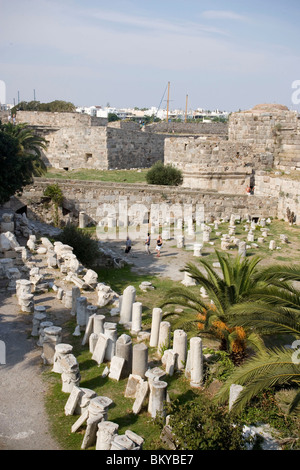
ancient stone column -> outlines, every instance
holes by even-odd
[[[183,235],[178,235],[176,238],[177,244],[177,248],[184,248],[185,244],[185,239]]]
[[[119,425],[115,423],[108,421],[103,421],[99,423],[98,424],[98,428],[96,444],[96,450],[110,450],[112,441],[117,434],[118,433]]]
[[[55,351],[55,347],[57,344],[62,342],[62,328],[60,327],[55,326],[51,326],[44,329],[44,333],[43,348],[42,358],[44,362],[44,364],[53,364],[54,357]]]
[[[38,347],[39,346],[43,346],[44,336],[45,336],[44,331],[44,329],[49,327],[53,326],[53,322],[47,321],[42,321],[39,326],[39,338],[37,342]]]
[[[78,398],[74,412],[74,414],[81,415],[83,415],[89,405],[91,400],[96,397],[97,397],[97,393],[91,389],[80,387],[80,394]]]
[[[64,304],[65,307],[68,308],[72,309],[72,291],[66,291],[64,294],[63,300]]]
[[[171,325],[168,321],[163,321],[160,323],[159,336],[157,349],[160,356],[162,356],[163,352],[164,349],[168,349],[169,348],[170,340],[170,335]]]
[[[133,348],[132,344],[132,340],[130,336],[125,334],[122,334],[118,339],[116,342],[116,356],[125,360],[124,364],[122,369],[121,378],[127,377],[131,374],[132,370],[132,352]]]
[[[203,382],[203,360],[202,345],[202,341],[200,337],[194,337],[190,339],[190,375],[191,379],[190,384],[193,387],[200,387]]]
[[[275,250],[276,248],[276,244],[275,240],[271,240],[269,243],[269,249],[271,250]]]
[[[163,413],[164,407],[164,403],[166,400],[167,384],[168,386],[167,382],[162,381],[158,380],[159,381],[153,381],[150,388],[150,394],[149,398],[148,411],[151,415],[152,418],[155,418],[157,413]]]
[[[55,346],[55,352],[53,362],[53,366],[52,370],[53,372],[62,374],[63,370],[60,363],[61,359],[66,355],[71,353],[73,349],[73,346],[69,344],[64,343],[60,343]]]
[[[208,230],[204,230],[203,233],[203,242],[209,242],[210,240],[210,231]]]
[[[239,256],[244,257],[246,257],[246,242],[240,241],[238,245],[238,252]]]
[[[111,450],[133,450],[135,446],[133,442],[125,435],[115,435],[115,436],[111,443]]]
[[[79,228],[85,228],[86,226],[86,213],[82,211],[80,211],[79,214]]]
[[[142,303],[140,302],[134,302],[132,308],[132,319],[131,332],[134,334],[136,334],[141,331],[142,327]]]
[[[98,315],[98,314],[94,316],[93,321],[93,333],[100,334],[100,333],[104,333],[104,324],[105,316],[103,315]]]
[[[123,292],[122,303],[120,313],[120,324],[125,324],[131,322],[132,318],[132,308],[133,304],[135,301],[136,293],[136,289],[132,286],[128,286]]]
[[[19,298],[19,304],[21,308],[21,311],[27,313],[33,313],[34,311],[34,295],[32,294],[21,294]]]
[[[77,298],[81,296],[80,288],[76,286],[75,286],[73,287],[72,288],[72,301],[71,314],[75,316],[76,315],[77,299]]]
[[[86,314],[87,302],[87,298],[83,296],[77,298],[76,311],[77,326],[78,325],[81,327],[86,325]]]
[[[145,374],[148,368],[148,347],[143,343],[138,343],[133,346],[132,370],[132,374],[140,376],[141,378],[145,378]]]
[[[176,369],[180,370],[184,369],[187,355],[187,334],[182,330],[179,329],[174,331],[173,342],[173,348],[174,352],[178,354],[177,359]]]
[[[252,242],[254,242],[255,239],[254,234],[252,231],[249,231],[247,237],[247,241]]]
[[[86,308],[86,326],[88,323],[90,315],[91,316],[96,314],[98,309],[98,307],[97,306],[89,305]]]
[[[31,335],[34,336],[38,336],[39,334],[40,323],[44,320],[46,319],[45,307],[44,306],[44,311],[36,311],[36,307],[33,311],[37,313],[34,313],[32,323],[32,328]]]
[[[20,279],[16,280],[16,296],[19,303],[19,299],[23,294],[27,295],[30,295],[31,293],[31,288],[32,284],[31,281],[24,279]]]
[[[93,354],[95,350],[95,348],[97,344],[99,336],[95,333],[91,333],[91,335],[89,337],[89,351]]]
[[[187,287],[191,286],[195,286],[196,284],[196,282],[189,273],[185,271],[184,274],[184,278],[182,282],[181,283]]]
[[[150,338],[150,346],[153,347],[157,347],[158,344],[159,334],[160,325],[162,317],[162,309],[158,308],[153,308],[152,315],[151,333]]]
[[[194,251],[193,256],[198,257],[202,256],[201,255],[202,244],[194,244]]]
[[[81,447],[82,449],[86,449],[91,446],[95,444],[97,437],[98,424],[106,419],[107,408],[102,406],[101,399],[106,397],[96,397],[90,401],[88,408],[88,416],[87,425],[83,441]]]
[[[243,389],[243,386],[235,384],[233,384],[230,386],[229,403],[229,411],[230,411],[234,403],[237,399],[239,395]]]
[[[104,336],[108,339],[107,344],[105,352],[105,360],[110,361],[115,354],[117,337],[117,325],[114,323],[113,323],[108,322],[104,323]]]
[[[65,354],[61,356],[60,361],[60,366],[62,370],[61,376],[62,382],[62,392],[67,393],[71,393],[74,386],[78,387],[81,379],[78,362],[74,355],[69,353],[70,354]]]

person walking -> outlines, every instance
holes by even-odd
[[[130,250],[131,250],[132,244],[131,240],[128,235],[127,237],[125,251],[126,254],[129,254]]]
[[[162,242],[162,237],[159,235],[157,239],[156,244],[157,257],[160,257],[161,248],[163,243]]]
[[[151,239],[150,237],[150,233],[148,233],[145,243],[145,249],[148,254],[151,254],[150,249],[150,243]]]

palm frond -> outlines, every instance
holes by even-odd
[[[245,362],[242,366],[238,367],[215,396],[215,401],[219,403],[223,403],[227,401],[229,397],[230,386],[233,384],[238,384],[244,387],[233,406],[232,412],[240,412],[248,402],[260,392],[275,385],[280,385],[280,386],[292,384],[300,380],[300,369],[299,365],[294,363],[292,359],[292,353],[290,349],[284,348],[275,348],[262,351],[253,358]]]

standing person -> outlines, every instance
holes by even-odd
[[[148,233],[145,243],[145,249],[148,254],[152,253],[150,251],[150,243],[151,239],[150,237],[150,233]]]
[[[162,237],[159,235],[157,239],[156,244],[157,257],[160,257],[160,253],[162,245]]]
[[[128,235],[127,237],[126,244],[125,253],[128,254],[130,252],[132,244],[130,239]]]

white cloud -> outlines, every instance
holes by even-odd
[[[207,19],[235,20],[238,21],[247,21],[247,17],[243,15],[241,15],[232,11],[226,10],[207,10],[202,13],[202,16]]]

